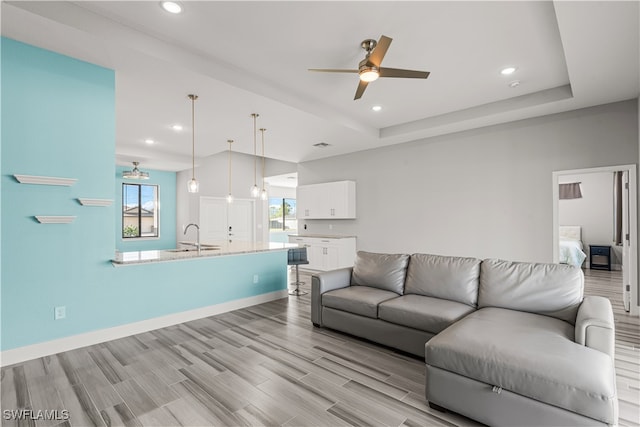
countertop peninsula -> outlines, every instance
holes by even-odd
[[[121,266],[162,262],[177,261],[223,256],[287,250],[298,246],[298,244],[269,242],[224,241],[224,242],[202,243],[200,254],[194,247],[163,250],[129,251],[131,252],[116,252],[115,256],[111,261],[113,265],[117,267]]]
[[[309,233],[311,234],[289,234],[290,237],[307,238],[326,238],[337,239],[350,238],[354,238],[357,236],[353,235],[345,235],[323,234],[313,234]]]

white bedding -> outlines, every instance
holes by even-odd
[[[559,243],[560,248],[559,255],[559,262],[571,265],[580,267],[586,258],[586,254],[582,251],[583,247],[581,240],[576,240],[569,238],[560,236]]]

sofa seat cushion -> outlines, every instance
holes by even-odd
[[[382,302],[394,298],[398,298],[397,294],[393,292],[365,286],[351,286],[349,287],[335,290],[327,292],[322,295],[322,305],[328,307],[372,318],[378,318],[378,305]]]
[[[400,325],[406,326],[435,334],[439,333],[453,323],[475,310],[474,308],[462,303],[441,299],[419,295],[406,295],[382,302],[379,306],[378,317],[383,320]]]
[[[568,323],[553,317],[498,308],[483,308],[465,317],[426,343],[425,358],[427,364],[494,386],[610,424],[616,423],[617,404],[614,367],[610,356],[597,350],[574,343],[574,327]]]

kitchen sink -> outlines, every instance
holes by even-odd
[[[198,248],[179,248],[175,249],[170,249],[166,251],[168,252],[197,252]],[[203,247],[201,248],[201,252],[203,251],[220,250],[220,247],[214,246],[206,246],[208,247]]]

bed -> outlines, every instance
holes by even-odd
[[[583,246],[581,238],[581,226],[559,226],[559,262],[565,264],[581,267],[587,256],[583,250]]]

